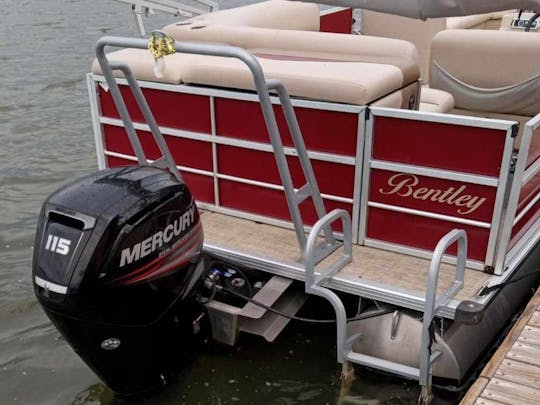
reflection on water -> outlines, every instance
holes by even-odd
[[[115,398],[73,352],[46,318],[34,298],[30,277],[33,241],[37,217],[42,200],[66,180],[96,170],[96,164],[84,76],[92,62],[94,42],[103,34],[132,35],[135,29],[128,5],[108,0],[90,1],[79,0],[59,1],[4,0],[0,28],[0,192],[0,399],[0,404],[147,404],[333,404],[339,401],[338,367],[335,361],[334,330],[294,324],[275,345],[247,337],[237,349],[212,348],[195,362],[192,372],[182,377],[168,389],[154,397],[131,401]],[[382,390],[378,377],[364,371],[350,393],[340,401],[344,404],[414,404],[417,393],[415,385],[386,379]],[[156,15],[151,21],[158,27],[169,21],[168,17]],[[232,6],[242,1],[227,1],[226,6]]]

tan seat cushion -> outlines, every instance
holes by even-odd
[[[431,87],[447,91],[454,96],[456,108],[475,111],[490,111],[499,113],[529,116],[535,115],[540,109],[540,42],[537,35],[511,31],[459,30],[447,30],[437,34],[432,41],[430,73]]]
[[[486,22],[491,19],[491,14],[490,13],[486,14],[480,14],[467,16],[457,17],[451,17],[447,18],[447,29],[468,29],[480,26]]]
[[[444,91],[434,89],[427,87],[422,87],[421,93],[419,110],[426,112],[445,113],[449,113],[454,107],[454,99],[452,95]]]
[[[419,78],[416,48],[406,41],[365,36],[292,30],[285,30],[213,24],[199,28],[188,26],[165,30],[181,41],[227,44],[244,48],[258,57],[267,78],[283,80],[292,96],[328,101],[357,104],[367,104],[411,84],[416,84]],[[124,50],[110,54],[111,58],[128,61],[138,79],[158,81],[169,83],[184,83],[250,90],[254,89],[252,76],[247,67],[238,60],[197,55],[172,55],[165,58],[166,67],[164,77],[158,80],[153,75],[153,60],[147,51]],[[99,67],[94,65],[94,72],[99,74]]]
[[[335,61],[342,61],[387,64],[395,66],[401,70],[403,78],[403,86],[419,79],[418,55],[414,45],[405,41],[367,36],[355,36],[347,34],[326,33],[291,30],[282,30],[246,27],[212,25],[199,29],[187,29],[170,32],[165,29],[167,33],[174,36],[176,40],[216,43],[220,43],[238,46],[259,54],[283,55],[292,59],[294,55],[299,55],[303,58],[308,58]]]
[[[169,25],[165,27],[166,31],[172,34],[176,30],[181,30],[185,27],[200,27],[215,24],[224,25],[247,26],[265,28],[273,28],[286,30],[290,29],[301,30],[318,31],[320,23],[319,7],[315,4],[294,1],[276,0],[271,0],[263,2],[235,8],[217,11],[199,16],[177,23]]]
[[[403,83],[403,76],[399,68],[391,65],[357,62],[324,61],[316,60],[288,60],[280,55],[276,56],[265,54],[257,57],[267,78],[279,79],[284,83],[292,96],[328,101],[362,105],[367,104],[402,87]],[[240,61],[231,59],[201,56],[193,59],[189,65],[184,68],[183,81],[187,83],[248,90],[254,90],[253,78],[248,68]]]
[[[401,69],[393,65],[364,62],[344,61],[330,58],[337,55],[323,55],[327,58],[321,59],[321,52],[312,57],[309,53],[289,55],[273,50],[263,49],[261,50],[251,50],[258,58],[266,77],[282,80],[292,96],[328,101],[365,105],[399,89],[404,86],[404,77]],[[165,69],[163,78],[157,79],[153,72],[154,60],[147,50],[125,49],[109,54],[109,59],[126,62],[132,69],[137,79],[174,84],[187,83],[248,90],[255,90],[251,73],[243,62],[234,59],[195,55],[186,55],[176,54],[165,57]],[[101,69],[95,60],[92,73],[101,74]],[[122,76],[120,72],[115,72],[116,76]]]

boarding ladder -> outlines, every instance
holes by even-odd
[[[306,249],[307,239],[299,205],[310,197],[314,205],[319,220],[327,214],[295,113],[286,88],[280,81],[273,79],[265,79],[262,69],[257,59],[247,51],[238,47],[222,45],[191,43],[173,43],[174,51],[181,53],[196,54],[234,58],[241,60],[251,71],[260,103],[286,199],[300,249],[303,255]],[[156,143],[161,151],[162,157],[151,163],[155,167],[168,168],[180,181],[182,178],[162,134],[138,83],[127,64],[108,60],[105,53],[105,46],[146,49],[148,45],[147,40],[121,37],[103,37],[96,44],[96,55],[109,89],[137,158],[139,164],[144,165],[149,164],[137,135],[125,103],[113,74],[114,69],[123,73]],[[290,172],[269,93],[271,90],[277,93],[291,134],[306,182],[301,188],[295,190]],[[329,224],[325,222],[320,228],[324,234],[323,240],[318,240],[316,249],[312,249],[311,256],[317,263],[335,250],[339,245],[334,236]],[[158,33],[159,37],[168,37],[162,33]]]
[[[216,11],[218,8],[218,4],[211,0],[191,0],[190,3],[195,3],[198,5],[190,5],[171,0],[115,0],[117,1],[130,4],[134,15],[137,26],[142,38],[147,34],[144,25],[143,16],[147,16],[155,11],[159,11],[179,17],[189,18],[210,12]]]
[[[347,318],[345,308],[340,298],[331,290],[323,286],[332,277],[352,260],[351,221],[346,211],[342,210],[334,210],[316,223],[310,232],[304,258],[305,270],[305,289],[306,293],[317,295],[326,299],[332,304],[336,314],[337,335],[336,340],[338,362],[343,364],[343,371],[345,375],[348,362],[370,367],[400,375],[407,378],[418,380],[422,388],[419,404],[429,404],[432,398],[431,389],[431,373],[432,365],[439,356],[441,352],[432,352],[433,335],[432,326],[437,311],[451,301],[463,287],[465,267],[467,252],[467,237],[465,231],[456,229],[452,230],[439,241],[434,251],[430,264],[423,316],[422,327],[419,366],[414,367],[359,353],[353,351],[353,345],[360,339],[360,335],[347,336]],[[322,263],[327,266],[322,269],[316,270],[315,254],[318,239],[321,229],[340,219],[344,230],[343,247],[343,254],[330,264]],[[457,242],[458,249],[455,280],[449,288],[440,295],[436,296],[440,266],[444,255],[448,248]]]

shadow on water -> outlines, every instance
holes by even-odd
[[[274,344],[252,336],[243,336],[238,347],[233,349],[212,345],[193,362],[189,371],[185,372],[167,388],[148,397],[130,398],[117,397],[101,383],[93,385],[78,394],[72,404],[132,405],[175,404],[194,405],[219,404],[262,404],[277,405],[310,404],[346,405],[363,404],[407,405],[417,403],[418,393],[417,384],[386,376],[364,369],[357,369],[357,378],[350,390],[342,393],[339,376],[341,368],[335,361],[335,328],[331,325],[320,327],[293,322]]]

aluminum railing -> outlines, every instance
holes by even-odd
[[[301,253],[305,252],[307,244],[303,221],[299,205],[308,198],[312,199],[318,218],[322,218],[327,214],[307,151],[289,95],[284,85],[276,79],[266,80],[260,64],[256,57],[244,49],[234,46],[181,42],[173,45],[176,52],[182,53],[235,58],[243,62],[251,71],[282,184]],[[107,46],[127,48],[147,49],[148,42],[143,39],[106,36],[97,41],[96,50],[97,58],[117,109],[135,153],[139,164],[149,164],[137,135],[123,97],[113,74],[113,70],[121,70],[126,78],[138,105],[163,156],[152,164],[162,167],[166,167],[181,180],[181,175],[178,170],[157,123],[151,111],[140,87],[127,65],[116,62],[109,62],[104,51]],[[295,190],[283,146],[269,92],[270,90],[277,91],[298,156],[306,182],[303,186]],[[322,227],[326,242],[323,248],[317,250],[315,257],[317,262],[332,252],[338,245],[329,226],[324,223]]]
[[[218,5],[216,2],[209,0],[191,0],[191,2],[203,6],[201,7],[187,4],[171,0],[115,0],[117,1],[130,4],[134,15],[137,26],[142,37],[146,36],[146,32],[144,24],[143,16],[147,16],[155,11],[158,11],[174,15],[180,17],[188,18],[214,11],[218,9]]]

